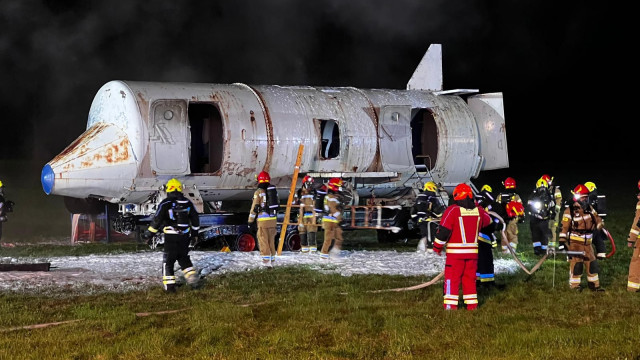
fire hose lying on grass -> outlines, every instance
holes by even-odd
[[[523,271],[529,275],[531,275],[537,271],[545,260],[546,261],[550,254],[554,255],[559,254],[570,256],[585,256],[585,251],[549,251],[529,270],[518,257],[514,250],[506,240],[505,242],[510,253],[516,262]],[[444,271],[442,271],[432,279],[424,283],[408,287],[368,291],[371,293],[394,292],[408,291],[415,290],[427,287],[439,281],[444,276]],[[615,253],[615,244],[609,232],[605,230],[605,232],[611,241],[612,247],[612,251],[607,256],[607,258],[611,256]],[[491,215],[499,219],[501,223],[505,223],[503,218],[494,212],[487,212]],[[504,240],[506,236],[504,229],[503,228],[501,231],[501,236]]]

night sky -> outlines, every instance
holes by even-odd
[[[99,87],[111,80],[163,81],[328,86],[403,89],[431,42],[443,44],[444,89],[476,88],[483,92],[503,92],[511,171],[535,167],[534,173],[581,169],[594,172],[605,167],[633,173],[638,122],[631,110],[635,94],[628,91],[637,60],[632,55],[636,31],[624,15],[631,12],[608,2],[512,1],[393,0],[249,1],[62,1],[8,0],[0,2],[0,83],[3,115],[1,122],[0,159],[34,159],[45,164],[84,131],[91,102]]]

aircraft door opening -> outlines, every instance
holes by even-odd
[[[413,116],[411,121],[412,137],[412,152],[413,158],[417,171],[421,171],[432,170],[435,166],[437,160],[438,150],[438,129],[433,114],[427,109],[413,109]]]
[[[208,174],[219,172],[222,162],[224,150],[223,125],[221,116],[219,110],[214,104],[208,103],[190,103],[188,109],[191,141],[189,162],[192,174],[204,173]]]

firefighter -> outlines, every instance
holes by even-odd
[[[607,235],[604,229],[605,219],[607,214],[606,211],[606,199],[605,195],[599,195],[595,183],[589,181],[584,183],[589,191],[589,203],[597,213],[602,220],[603,228],[594,230],[593,237],[593,244],[595,248],[597,259],[606,259],[606,248],[605,243],[607,239]]]
[[[509,252],[507,247],[507,243],[510,244],[513,249],[516,250],[518,245],[518,229],[517,224],[524,220],[524,212],[521,214],[511,213],[518,216],[509,217],[509,220],[505,219],[507,221],[506,228],[506,238],[502,238],[501,244],[503,253],[508,254]],[[507,210],[507,206],[510,202],[514,201],[522,204],[522,201],[519,195],[516,191],[516,183],[515,179],[511,177],[507,177],[503,182],[504,187],[504,191],[499,194],[496,201],[505,207],[505,212],[509,215],[509,211]]]
[[[0,241],[2,237],[2,231],[3,223],[7,221],[8,219],[7,213],[12,211],[13,202],[5,199],[4,192],[4,186],[1,180],[0,183]]]
[[[314,181],[313,177],[307,175],[303,178],[302,185],[295,194],[295,202],[300,205],[299,212],[298,227],[298,231],[301,241],[301,252],[313,254],[317,252],[317,245],[316,238],[317,232],[315,204],[316,192],[314,188]]]
[[[342,220],[342,207],[340,192],[342,189],[343,181],[339,178],[331,178],[327,185],[327,193],[324,198],[324,214],[322,222],[322,226],[324,231],[324,239],[321,254],[321,258],[325,259],[329,259],[329,251],[332,244],[331,253],[334,254],[339,254],[343,242],[342,231],[340,224]]]
[[[257,235],[260,253],[263,265],[267,266],[271,266],[276,259],[276,253],[275,242],[277,219],[277,211],[279,200],[275,186],[270,184],[270,175],[266,171],[262,171],[257,175],[258,186],[254,193],[248,221],[249,224],[253,224],[257,220]]]
[[[557,233],[558,229],[559,221],[562,211],[562,195],[561,190],[559,186],[553,183],[554,177],[547,174],[544,174],[540,177],[546,181],[547,181],[549,192],[552,196],[554,200],[555,204],[552,217],[549,220],[549,227],[551,231],[551,237],[549,241],[548,248],[551,249],[555,249],[557,244],[556,243]]]
[[[453,192],[454,204],[450,205],[444,212],[436,234],[434,245],[434,251],[440,256],[446,244],[446,257],[444,275],[444,310],[454,310],[458,308],[460,284],[462,286],[463,300],[466,305],[467,310],[473,310],[477,308],[478,303],[476,285],[476,274],[478,259],[478,237],[481,230],[487,232],[492,225],[491,218],[482,207],[476,206],[472,190],[469,185],[463,183],[456,186]]]
[[[636,205],[636,210],[635,215],[629,234],[627,242],[628,247],[632,247],[634,248],[629,267],[628,281],[627,286],[627,291],[632,292],[636,292],[640,291],[640,241],[638,241],[640,234],[640,192],[637,196],[638,201]],[[638,181],[638,187],[640,191],[640,181]]]
[[[506,219],[506,213],[503,206],[497,204],[494,193],[489,185],[485,184],[481,188],[480,192],[476,196],[476,201],[478,205],[484,209],[487,213],[491,212],[495,212],[499,217],[489,214],[492,220],[494,226],[489,229],[483,229],[479,235],[478,240],[478,263],[476,275],[477,285],[489,287],[495,286],[495,278],[493,258],[493,248],[497,247],[497,242],[494,233],[497,229],[499,231],[503,229],[504,223],[499,218]]]
[[[507,224],[515,222],[516,226],[506,226],[505,231],[507,239],[517,239],[518,235],[518,229],[517,224],[524,216],[524,207],[522,203],[514,200],[507,203],[506,208],[506,212],[507,216],[505,220]],[[504,236],[502,239],[503,249],[503,253],[509,253],[508,249],[507,244],[515,251],[514,243],[510,241],[506,242]]]
[[[562,226],[559,236],[559,243],[558,250],[584,251],[584,256],[572,256],[570,260],[570,265],[569,284],[571,289],[580,289],[581,278],[584,271],[587,275],[588,287],[593,291],[605,291],[600,286],[598,273],[599,267],[592,245],[593,234],[595,229],[602,229],[603,225],[601,218],[589,203],[588,197],[589,191],[585,185],[579,184],[573,189],[574,199],[573,203],[564,211],[562,218]]]
[[[415,203],[411,211],[411,218],[413,222],[417,224],[420,230],[421,237],[417,247],[417,252],[433,252],[433,239],[438,226],[437,223],[446,207],[444,205],[442,201],[437,195],[438,188],[434,182],[430,181],[425,183],[421,192],[417,195]]]
[[[171,293],[176,292],[176,279],[174,271],[174,265],[177,260],[188,284],[195,289],[198,285],[199,275],[190,258],[189,253],[190,239],[197,236],[200,223],[198,214],[192,202],[183,195],[181,182],[174,178],[166,183],[165,189],[167,197],[161,201],[151,222],[143,237],[149,242],[155,234],[164,233],[163,258],[163,286],[165,291]]]
[[[541,256],[547,253],[549,241],[552,235],[549,223],[555,209],[555,202],[549,191],[547,181],[543,178],[539,178],[536,183],[536,188],[530,196],[528,200],[528,205],[530,217],[530,224],[531,238],[533,245],[535,255]]]

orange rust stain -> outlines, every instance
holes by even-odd
[[[75,157],[79,157],[87,153],[88,149],[87,144],[91,142],[93,139],[98,138],[101,133],[109,126],[109,124],[103,123],[95,123],[91,128],[86,131],[79,137],[75,140],[51,161],[55,162],[62,159],[75,153]]]
[[[94,166],[94,162],[99,162],[103,161],[109,164],[115,164],[125,162],[130,158],[128,150],[129,146],[129,142],[126,138],[121,140],[118,144],[110,144],[104,151],[95,154],[89,159],[82,161],[81,164],[83,168]]]

